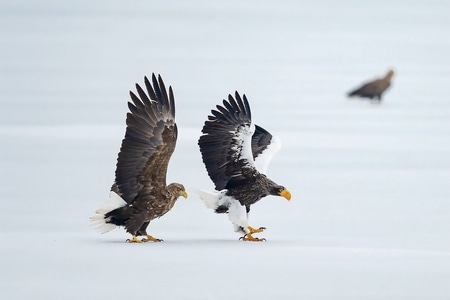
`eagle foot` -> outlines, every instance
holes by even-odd
[[[127,239],[126,242],[131,243],[141,243],[144,241],[139,240],[134,234],[131,239]]]
[[[265,238],[261,238],[253,237],[251,233],[249,233],[239,238],[239,240],[246,241],[263,242],[267,240]]]
[[[142,242],[163,242],[163,239],[159,239],[155,238],[152,236],[147,234],[145,239],[144,237],[142,240]]]
[[[248,226],[248,230],[251,232],[249,232],[250,234],[263,232],[266,228],[267,227],[252,228],[254,227]]]

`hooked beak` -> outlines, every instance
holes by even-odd
[[[188,195],[186,191],[180,191],[179,194],[179,196],[183,196],[184,198],[188,198]]]
[[[279,195],[283,197],[289,201],[290,201],[291,197],[291,193],[289,191],[285,189],[286,190],[282,190]]]

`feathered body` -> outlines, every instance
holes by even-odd
[[[217,213],[228,213],[228,217],[235,226],[235,230],[245,234],[244,240],[262,240],[252,237],[252,233],[263,231],[262,228],[254,230],[248,223],[248,214],[252,205],[267,196],[271,195],[284,197],[290,201],[291,195],[283,186],[277,184],[265,175],[270,160],[280,147],[279,139],[275,138],[266,130],[252,123],[249,102],[244,94],[242,99],[236,91],[235,98],[229,94],[228,101],[224,100],[222,106],[216,105],[217,110],[212,110],[202,130],[203,134],[198,141],[203,160],[209,176],[215,185],[216,192],[198,191],[200,197],[205,203],[207,207],[213,209]]]
[[[394,70],[389,70],[387,74],[382,78],[371,81],[364,84],[358,88],[348,93],[348,97],[358,96],[358,97],[374,99],[381,101],[383,93],[389,88],[391,84],[391,80],[394,74]]]
[[[111,196],[117,204],[117,198],[123,199],[122,203],[113,209],[100,208],[92,219],[94,225],[102,232],[106,232],[118,226],[123,226],[133,237],[130,241],[139,242],[135,236],[146,236],[146,240],[159,241],[147,234],[146,230],[151,220],[162,216],[171,210],[179,196],[188,197],[182,184],[176,183],[166,184],[166,176],[169,161],[176,145],[177,135],[177,127],[175,121],[175,108],[173,92],[170,86],[168,95],[162,78],[153,74],[152,79],[153,86],[145,76],[145,85],[148,95],[144,91],[137,83],[136,88],[139,97],[131,91],[130,96],[133,103],[129,102],[128,106],[130,110],[126,119],[127,128],[118,157],[114,183],[111,189]]]

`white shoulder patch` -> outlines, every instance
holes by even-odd
[[[255,126],[252,121],[252,123],[248,126],[242,127],[236,134],[237,138],[241,140],[242,149],[241,150],[240,154],[239,159],[245,159],[250,165],[254,166],[254,162],[253,158],[252,147],[251,145],[253,133],[255,132]]]

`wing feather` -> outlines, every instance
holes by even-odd
[[[157,187],[165,187],[168,163],[176,145],[177,133],[174,111],[174,99],[171,87],[169,89],[169,98],[161,76],[152,74],[152,84],[145,76],[144,81],[147,93],[136,83],[137,94],[130,92],[131,101],[128,105],[130,111],[127,115],[126,121],[127,127],[120,151],[118,155],[114,186],[120,196],[128,203],[132,203],[139,193],[148,192]]]
[[[153,88],[151,84],[150,83],[149,79],[145,76],[144,81],[146,87],[148,95],[149,93],[150,99],[157,99],[157,96],[156,96]],[[154,83],[153,76],[154,78],[154,74],[152,74],[152,79]],[[150,106],[150,104],[146,104],[149,106]]]
[[[171,86],[169,86],[169,99],[170,103],[169,106],[171,110],[171,115],[172,115],[174,119],[175,117],[175,107],[174,96],[173,91]]]
[[[221,190],[229,187],[246,178],[247,174],[255,171],[251,148],[251,138],[254,130],[254,126],[251,121],[250,107],[244,95],[243,100],[236,91],[234,99],[232,95],[228,95],[228,101],[224,100],[222,106],[217,106],[217,110],[212,110],[202,130],[203,134],[199,140],[199,145],[203,160],[209,175],[215,185],[217,190]]]
[[[256,169],[261,173],[265,174],[267,173],[267,169],[273,157],[279,150],[281,146],[281,143],[279,139],[275,137],[262,127],[255,125],[255,131],[252,137],[252,151]]]
[[[140,86],[141,85],[136,84],[136,89],[139,95],[140,101],[136,101],[138,102],[135,104],[139,104],[140,108],[144,109],[146,105],[147,107],[151,106],[151,104],[150,100],[144,91]]]

